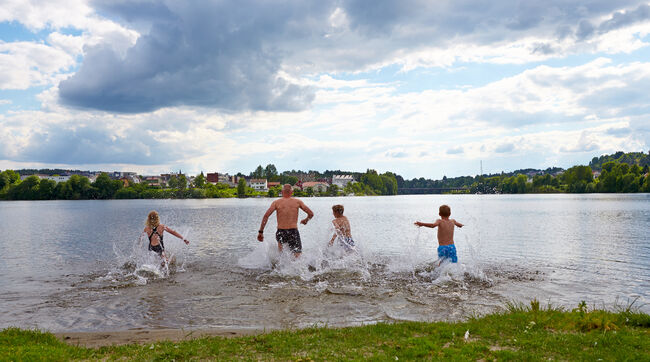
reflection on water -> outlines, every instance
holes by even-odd
[[[418,196],[304,199],[316,215],[307,226],[300,226],[304,255],[295,261],[289,254],[279,254],[273,238],[274,220],[267,225],[265,243],[258,243],[255,238],[261,217],[271,200],[171,200],[0,202],[0,275],[0,289],[0,328],[12,325],[57,330],[114,330],[142,327],[193,327],[290,328],[317,325],[341,326],[396,320],[452,320],[496,310],[507,301],[537,299],[573,308],[581,299],[598,306],[636,302],[646,313],[650,283],[650,243],[646,232],[650,227],[650,195],[511,195]],[[434,220],[439,205],[445,203],[452,206],[452,216],[467,225],[455,233],[460,263],[437,263],[435,230],[413,227],[414,220]],[[188,247],[171,235],[164,241],[173,263],[162,265],[157,254],[147,251],[147,238],[141,236],[145,215],[153,208],[161,213],[161,221],[177,230],[192,242]],[[344,203],[357,247],[352,253],[339,246],[327,247],[332,234],[331,205]]]

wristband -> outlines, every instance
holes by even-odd
[[[263,230],[260,230],[257,232],[262,233],[263,233]]]

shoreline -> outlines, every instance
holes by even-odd
[[[257,335],[273,331],[273,329],[264,330],[258,329],[234,328],[181,329],[166,328],[160,329],[143,328],[141,329],[135,329],[116,331],[69,332],[51,332],[57,339],[69,345],[93,348],[134,344],[142,344],[166,341],[176,342],[189,340],[206,337],[222,337],[227,338]]]
[[[505,311],[457,322],[408,322],[382,323],[352,327],[314,327],[302,329],[288,329],[268,330],[218,328],[201,330],[165,329],[138,329],[114,332],[75,332],[54,334],[37,330],[25,330],[13,327],[0,331],[0,355],[9,360],[253,360],[355,360],[359,359],[396,360],[648,360],[650,356],[650,315],[634,310],[631,305],[616,312],[589,308],[584,301],[571,310],[550,306],[544,307],[535,299],[529,304],[508,304]],[[93,339],[102,343],[91,344]]]

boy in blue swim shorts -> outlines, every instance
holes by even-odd
[[[436,220],[434,223],[425,223],[417,221],[414,224],[419,227],[423,226],[431,228],[435,228],[438,227],[438,231],[437,235],[439,246],[437,251],[440,262],[441,262],[445,259],[450,259],[454,264],[458,261],[456,251],[453,239],[455,225],[456,226],[462,229],[463,225],[455,220],[449,218],[451,214],[450,207],[447,205],[441,205],[439,209],[439,214],[441,218]]]

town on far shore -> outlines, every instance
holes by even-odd
[[[21,182],[31,176],[35,176],[41,179],[51,180],[57,183],[69,181],[71,176],[76,175],[88,178],[90,183],[94,183],[100,174],[105,174],[112,180],[120,180],[125,188],[135,184],[144,184],[148,186],[159,188],[178,188],[179,184],[185,182],[187,187],[202,187],[208,184],[216,185],[221,184],[235,189],[242,179],[248,187],[257,192],[267,192],[272,189],[282,186],[280,181],[270,181],[265,178],[255,178],[251,176],[237,175],[232,175],[225,173],[214,172],[192,176],[186,175],[181,171],[155,175],[140,175],[136,172],[114,171],[110,172],[100,171],[78,171],[66,170],[58,174],[49,175],[37,173],[20,175]],[[342,190],[350,183],[356,182],[353,175],[345,174],[334,174],[330,177],[319,177],[312,171],[311,173],[298,173],[298,176],[294,176],[296,180],[292,184],[294,191],[305,191],[309,189],[316,193],[325,193],[333,184]]]
[[[278,172],[275,165],[259,166],[247,175],[240,172],[234,175],[224,172],[201,172],[196,175],[186,175],[182,171],[153,175],[140,175],[135,172],[114,171],[110,172],[54,169],[40,169],[5,170],[0,173],[0,200],[105,199],[202,198],[251,197],[279,197],[282,184],[292,184],[295,196],[364,196],[410,194],[512,194],[535,193],[627,193],[650,192],[650,152],[618,152],[613,154],[594,157],[588,165],[577,165],[566,169],[555,167],[544,169],[522,169],[513,171],[488,174],[481,172],[474,176],[444,177],[438,180],[419,178],[408,179],[389,171],[382,173],[369,169],[364,172],[354,172],[337,170],[315,171],[288,171]]]

